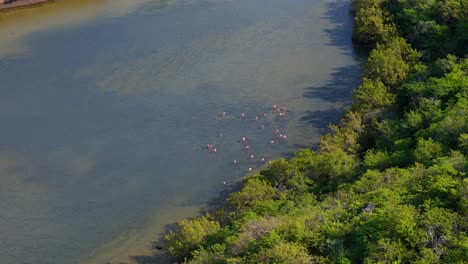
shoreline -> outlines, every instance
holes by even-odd
[[[32,6],[44,4],[50,2],[54,1],[52,0],[18,0],[11,3],[6,4],[4,3],[0,5],[0,11],[9,10],[23,7],[27,7]]]
[[[97,248],[87,256],[85,256],[77,263],[82,264],[92,264],[97,263],[116,264],[120,263],[131,264],[136,264],[143,260],[147,263],[159,263],[163,264],[172,262],[170,256],[165,249],[158,249],[157,246],[163,244],[163,237],[171,225],[187,218],[194,218],[203,214],[203,208],[198,206],[177,206],[174,213],[174,208],[164,210],[163,213],[159,213],[149,217],[148,223],[140,228],[133,230],[129,230],[119,235],[119,236]],[[168,219],[169,222],[157,220],[162,217],[164,219]]]

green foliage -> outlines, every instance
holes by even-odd
[[[377,263],[381,264],[388,263],[401,263],[408,258],[407,255],[408,255],[407,251],[405,247],[401,242],[392,240],[388,238],[383,238],[378,241],[370,246],[369,251],[369,256],[364,259],[363,263]]]
[[[428,172],[429,175],[425,181],[425,196],[430,199],[433,205],[441,207],[444,207],[456,210],[458,209],[459,205],[458,205],[462,197],[460,191],[462,187],[461,183],[456,177],[460,174],[450,165],[444,163],[445,167],[436,166],[432,167]]]
[[[274,161],[268,166],[266,170],[263,170],[259,173],[263,176],[269,181],[270,181],[273,186],[284,185],[287,181],[293,177],[293,172],[289,165],[289,163],[285,160],[281,158]]]
[[[390,88],[386,86],[379,80],[364,78],[359,88],[355,91],[354,96],[356,103],[360,109],[373,108],[379,108],[386,107],[392,105],[395,99],[395,94],[390,92]]]
[[[439,13],[445,24],[453,24],[463,19],[467,19],[468,17],[468,11],[467,9],[468,5],[468,1],[464,0],[445,0],[439,7]]]
[[[386,18],[385,11],[379,7],[383,1],[377,0],[370,1],[362,0],[355,0],[354,5],[356,10],[355,19],[355,25],[353,33],[353,38],[357,41],[372,48],[376,44],[384,41],[392,37],[397,35],[397,33],[394,25],[390,23]]]
[[[419,138],[417,142],[417,145],[414,151],[414,155],[416,159],[416,161],[423,163],[427,163],[443,155],[443,147],[441,143],[436,142],[431,138],[427,139]]]
[[[206,217],[201,217],[196,219],[190,220],[184,220],[178,223],[175,231],[171,231],[165,235],[164,240],[167,246],[169,252],[178,259],[182,259],[190,254],[191,251],[198,248],[201,243],[205,240],[207,236],[216,232],[220,229],[220,225],[218,222],[210,220]]]
[[[457,147],[458,139],[462,133],[468,133],[468,98],[464,98],[459,101],[451,108],[446,110],[446,114],[441,121],[431,124],[429,128],[428,133],[432,134],[437,141],[445,142],[449,146],[453,148]]]
[[[341,150],[338,150],[333,152],[323,152],[316,155],[315,162],[310,171],[310,176],[317,185],[316,192],[322,193],[332,191],[340,184],[352,180],[356,173],[356,169],[359,165],[359,161],[356,156],[348,154]]]
[[[466,133],[461,133],[458,139],[459,147],[465,154],[468,154],[468,134]]]
[[[232,193],[228,199],[228,202],[236,208],[239,209],[246,209],[251,207],[261,202],[271,199],[275,196],[275,192],[272,186],[267,183],[266,181],[254,178],[248,179],[245,183],[244,188],[238,192]]]
[[[398,243],[403,243],[407,245],[417,245],[417,238],[416,234],[417,222],[417,217],[418,213],[414,207],[405,205],[396,205],[389,203],[381,208],[376,208],[372,213],[363,213],[369,215],[363,215],[352,232],[352,244],[351,248],[358,249],[353,252],[352,256],[354,261],[360,262],[364,261],[366,255],[370,255],[367,260],[374,258],[376,253],[382,249],[375,248],[375,244],[383,243],[394,248],[385,249],[399,252],[403,251],[397,247],[403,248]],[[392,253],[388,258],[396,258],[401,257],[401,253],[397,254]],[[395,243],[387,243],[392,240]]]
[[[366,152],[366,153],[364,157],[364,163],[367,168],[372,169],[385,170],[383,169],[389,168],[393,165],[393,161],[392,157],[390,153],[386,151],[376,151],[372,149],[371,149]]]
[[[351,154],[357,153],[361,148],[359,144],[359,135],[363,130],[363,123],[361,114],[356,112],[348,112],[343,119],[339,126],[334,125],[330,126],[331,132],[322,137],[320,141],[320,146],[319,151],[324,152],[345,151]]]
[[[424,128],[424,124],[426,123],[422,112],[411,110],[410,111],[406,113],[406,122],[408,126],[409,130],[410,128],[412,133],[413,132],[420,130]]]
[[[429,59],[439,58],[446,54],[454,48],[449,45],[441,47],[439,43],[448,43],[449,35],[449,27],[445,25],[441,25],[436,22],[432,20],[430,21],[420,21],[414,26],[413,37],[415,39],[414,44],[417,48],[424,50],[424,58]]]
[[[305,264],[310,263],[311,257],[307,252],[306,248],[300,245],[292,243],[287,243],[283,242],[275,245],[271,248],[267,248],[258,254],[255,259],[255,263],[275,264],[286,263],[290,263]]]
[[[365,77],[379,82],[390,87],[394,87],[406,78],[410,71],[412,66],[416,64],[420,56],[420,54],[415,50],[402,38],[395,37],[384,44],[377,44],[377,47],[371,51],[368,61],[365,68]]]
[[[226,249],[224,245],[216,244],[211,246],[207,249],[202,248],[194,251],[193,254],[193,259],[185,263],[190,264],[202,264],[206,263],[215,264],[223,264],[227,262],[223,259],[225,259],[225,255],[224,253]]]
[[[427,259],[431,262],[438,262],[442,260],[444,256],[444,249],[446,246],[450,247],[458,242],[458,237],[455,233],[459,232],[457,225],[458,219],[457,215],[447,210],[435,207],[424,213],[421,222],[423,233],[422,242],[426,250],[424,251],[423,259]]]

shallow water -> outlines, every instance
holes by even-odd
[[[121,7],[110,1],[57,8],[60,2],[31,10],[18,10],[16,16],[41,17],[38,23],[3,17],[8,23],[0,25],[0,33],[22,32],[19,36],[0,39],[0,193],[0,263],[75,263],[83,261],[105,263],[116,256],[107,245],[119,246],[114,241],[133,241],[130,234],[146,228],[155,234],[174,221],[174,216],[182,217],[216,199],[221,192],[248,174],[248,168],[259,169],[263,163],[260,158],[270,159],[286,155],[301,146],[312,146],[328,123],[336,121],[343,109],[349,102],[351,91],[360,79],[360,61],[351,45],[351,25],[347,1],[312,0],[170,0],[166,1],[137,1],[139,5]],[[76,20],[55,13],[41,16],[40,9],[74,12]],[[278,118],[271,108],[275,104],[287,107],[286,117]],[[275,128],[287,134],[288,141],[273,138]],[[207,143],[216,144],[217,152],[213,153],[203,148]],[[247,138],[250,150],[245,150],[245,144],[238,142],[243,135]],[[238,165],[231,164],[234,159],[239,161]]]

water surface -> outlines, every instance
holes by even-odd
[[[79,4],[58,8],[64,2],[24,11],[30,21],[36,16],[40,19],[36,23],[5,17],[0,31],[14,36],[0,40],[0,199],[0,263],[64,263],[121,261],[121,255],[133,255],[135,245],[150,244],[148,240],[177,218],[187,216],[217,197],[220,192],[247,174],[249,168],[260,169],[262,156],[267,160],[287,154],[301,146],[312,146],[328,123],[336,120],[349,100],[351,91],[359,80],[359,61],[350,41],[351,27],[347,1],[313,0],[170,0],[166,1],[139,1],[130,7],[117,6],[111,1]],[[277,118],[271,110],[273,103],[287,107],[286,118]],[[76,12],[72,19],[52,11],[50,15],[40,14],[40,9]],[[287,134],[288,141],[274,139],[276,144],[270,144],[276,128]],[[218,152],[213,153],[202,148],[208,143],[215,144]],[[243,136],[247,137],[250,150],[237,141]],[[151,230],[151,234],[142,236],[141,230]],[[240,161],[236,167],[230,163],[235,159]]]

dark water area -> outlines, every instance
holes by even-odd
[[[20,40],[29,47],[27,51],[0,56],[0,263],[70,263],[106,261],[99,249],[130,230],[144,230],[147,226],[156,225],[158,231],[171,221],[170,214],[182,215],[185,207],[203,208],[225,190],[249,174],[249,169],[258,170],[270,159],[288,155],[298,148],[315,144],[329,123],[335,122],[350,102],[351,92],[359,84],[361,60],[351,42],[351,19],[348,13],[349,1],[309,0],[194,0],[190,1],[143,1],[134,11],[118,16],[105,16],[76,24],[50,28],[29,33]],[[283,118],[271,108],[274,104],[288,107]],[[288,137],[280,140],[273,132],[277,129]],[[216,152],[205,149],[206,144],[215,144]],[[239,142],[242,136],[248,138],[246,143]]]

